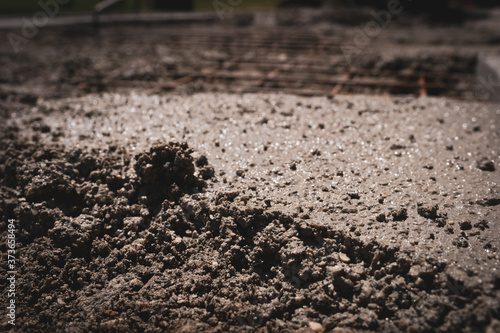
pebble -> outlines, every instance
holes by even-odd
[[[137,231],[139,228],[143,223],[143,218],[141,217],[128,217],[123,220],[124,229],[129,230]]]
[[[393,220],[396,221],[401,221],[406,220],[408,216],[406,208],[400,207],[402,208],[394,209],[391,213],[392,217],[393,215]]]
[[[312,331],[320,333],[324,332],[324,328],[322,324],[316,322],[310,321],[308,324],[310,328]]]
[[[472,225],[470,221],[468,220],[466,220],[460,223],[460,229],[463,230],[468,230],[472,229]]]
[[[101,323],[100,326],[101,329],[104,330],[109,330],[113,329],[116,325],[117,324],[117,320],[115,319],[107,321]]]
[[[343,267],[341,265],[337,265],[333,267],[328,267],[327,269],[327,273],[333,277],[337,276],[338,275],[343,272]]]
[[[420,265],[415,265],[411,267],[408,273],[408,275],[415,278],[418,277],[422,268]]]
[[[448,279],[457,283],[459,283],[463,285],[468,279],[468,275],[463,270],[456,268],[454,269],[453,269],[447,273]]]
[[[373,290],[369,285],[365,283],[362,287],[361,290],[361,296],[364,298],[369,298],[373,292]]]
[[[344,262],[345,263],[349,263],[351,260],[347,255],[343,253],[339,253],[339,257],[340,261]]]
[[[485,171],[494,172],[495,170],[495,165],[493,161],[486,158],[483,158],[477,161],[477,166],[480,170]]]

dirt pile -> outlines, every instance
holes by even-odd
[[[473,72],[477,53],[500,51],[499,10],[457,26],[428,25],[403,14],[358,48],[358,31],[373,19],[369,11],[294,10],[228,17],[223,24],[129,24],[94,26],[46,26],[16,53],[8,39],[1,40],[0,75],[0,253],[7,254],[8,220],[13,218],[16,229],[16,325],[18,331],[78,332],[99,331],[191,332],[206,331],[306,331],[457,332],[500,331],[500,255],[499,106],[478,99]],[[6,265],[0,265],[1,300],[7,301]],[[459,97],[470,102],[439,98],[428,98],[424,95]],[[5,319],[6,304],[0,301],[0,318]],[[336,22],[351,21],[351,27],[331,23]],[[355,47],[350,60],[345,47]],[[11,328],[2,319],[0,331]],[[399,97],[362,96],[358,93]]]
[[[500,276],[483,282],[471,272],[451,267],[441,260],[412,258],[412,253],[318,223],[303,214],[287,214],[273,208],[269,200],[256,200],[241,190],[228,188],[214,193],[204,190],[209,183],[218,181],[205,156],[194,158],[187,144],[173,142],[155,145],[148,151],[132,156],[117,146],[104,151],[50,147],[18,142],[15,128],[11,128],[2,140],[8,144],[0,156],[1,201],[0,214],[3,222],[13,217],[19,221],[19,281],[19,329],[25,331],[43,330],[76,332],[83,331],[241,331],[332,330],[339,327],[384,331],[471,331],[498,326]],[[435,206],[419,205],[418,214],[433,219],[441,218]],[[392,213],[394,220],[405,218],[405,210]],[[6,242],[2,239],[1,250],[5,251]]]

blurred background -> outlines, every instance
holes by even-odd
[[[0,67],[0,93],[11,98],[17,94],[40,96],[56,96],[79,95],[91,92],[138,89],[153,92],[191,93],[205,91],[242,92],[280,92],[311,96],[355,94],[414,96],[436,96],[467,100],[492,100],[500,97],[497,60],[500,53],[500,11],[497,0],[372,0],[209,0],[176,1],[154,0],[61,0],[54,15],[44,21],[44,8],[54,8],[55,0],[19,0],[0,3],[0,33],[5,37],[0,42],[0,61],[8,65]]]
[[[119,2],[113,10],[119,12],[148,12],[160,10],[179,10],[208,11],[213,10],[213,1],[195,0],[174,1],[156,0],[124,0]],[[30,12],[38,10],[38,0],[20,0],[18,1],[3,1],[0,5],[0,12],[6,14],[10,14]],[[94,6],[100,2],[99,0],[72,0],[60,10],[64,13],[88,13],[94,11]],[[279,0],[248,0],[241,3],[240,9],[268,9],[276,7],[279,3]]]
[[[210,11],[214,9],[214,1],[198,0],[186,0],[180,1],[170,0],[123,0],[121,1],[112,1],[117,3],[113,10],[119,12],[146,12],[168,10],[193,11]],[[326,3],[341,5],[366,5],[380,7],[385,7],[388,1],[384,0],[313,0],[309,1],[301,0],[244,0],[240,1],[233,1],[232,3],[241,2],[238,5],[238,10],[258,9],[272,9],[282,6],[320,6]],[[493,6],[498,5],[498,0],[434,0],[408,1],[402,0],[402,4],[406,6],[411,6],[412,10],[425,11],[435,11],[442,10],[446,7],[450,8],[466,10],[475,6]],[[33,12],[39,9],[38,0],[18,0],[16,1],[3,1],[0,5],[0,13],[5,14],[15,14]],[[61,12],[74,14],[79,13],[88,13],[93,11],[96,4],[104,1],[94,0],[71,0],[61,8]]]

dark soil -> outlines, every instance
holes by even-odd
[[[0,265],[1,330],[25,332],[243,332],[500,332],[499,182],[498,169],[500,140],[497,105],[479,102],[469,103],[437,98],[381,98],[362,96],[303,98],[290,95],[256,94],[191,94],[196,91],[247,90],[236,84],[186,79],[187,86],[171,86],[170,73],[216,62],[224,68],[236,54],[192,45],[161,44],[165,27],[126,27],[73,32],[68,28],[46,30],[19,54],[3,51],[0,58],[10,65],[1,67],[0,108],[0,252],[7,253],[7,220],[15,219],[17,260],[16,325],[13,329],[6,321],[7,266]],[[456,49],[447,44],[442,64],[436,49],[419,58],[403,59],[405,55],[369,54],[358,62],[363,69],[469,72],[474,63],[473,50],[453,59]],[[464,31],[464,40],[450,42],[460,48],[474,39],[474,33]],[[476,44],[487,43],[489,37],[482,34]],[[267,55],[279,58],[281,50],[272,50]],[[346,69],[344,59],[331,66]],[[194,37],[205,27],[191,27]],[[424,33],[419,41],[425,44],[429,36]],[[62,49],[68,57],[57,58]],[[302,50],[293,60],[301,61]]]
[[[1,196],[0,214],[4,231],[8,217],[18,221],[18,327],[19,331],[62,331],[75,332],[98,331],[122,332],[127,331],[270,331],[338,331],[347,328],[371,331],[458,332],[496,331],[500,324],[500,276],[496,270],[486,280],[471,268],[457,267],[436,255],[416,256],[413,251],[366,238],[357,231],[336,228],[309,218],[306,214],[288,213],[274,208],[270,200],[252,198],[236,187],[224,186],[206,192],[208,184],[218,181],[213,168],[205,155],[196,154],[184,143],[171,142],[154,145],[143,153],[131,154],[123,147],[112,145],[106,149],[69,148],[56,144],[42,144],[32,140],[25,141],[18,127],[2,127],[3,148],[0,156]],[[420,203],[417,208],[418,215],[445,225],[448,217],[435,205]],[[401,207],[376,217],[378,222],[407,220],[410,212]],[[29,121],[32,130],[48,137],[57,136],[40,118]],[[486,220],[473,226],[469,220],[460,224],[461,230],[487,230],[490,226]],[[359,201],[362,197],[359,191],[350,191],[344,200]],[[456,247],[468,247],[466,238],[458,238]],[[1,251],[6,251],[6,234],[2,234]],[[347,214],[357,213],[355,207],[341,210]],[[391,150],[405,149],[402,145],[392,145]],[[5,275],[7,270],[2,266],[0,274]],[[3,322],[3,330],[10,326]]]

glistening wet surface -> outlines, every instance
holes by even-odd
[[[32,107],[13,112],[2,126],[2,216],[16,215],[22,227],[20,252],[21,274],[19,284],[23,302],[19,309],[24,329],[117,330],[251,331],[364,329],[374,331],[474,331],[498,328],[499,299],[498,210],[500,201],[498,180],[499,156],[498,105],[452,101],[438,98],[386,98],[359,96],[305,98],[289,95],[257,94],[196,94],[192,96],[150,95],[131,92],[124,94],[91,94],[83,97],[39,101]]]

